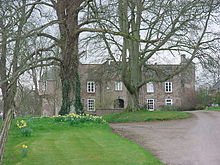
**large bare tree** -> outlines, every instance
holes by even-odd
[[[18,63],[21,53],[21,46],[24,40],[23,38],[18,36],[22,36],[23,30],[24,27],[32,13],[35,6],[34,5],[30,8],[28,10],[25,6],[26,2],[27,1],[23,0],[19,2],[1,2],[1,17],[0,22],[1,36],[1,46],[0,73],[0,77],[2,81],[4,81],[1,86],[3,96],[4,106],[3,108],[4,112],[3,114],[5,119],[5,115],[7,111],[15,105],[14,99],[16,94],[17,84],[17,79],[14,79],[14,81],[8,81],[9,76],[14,73],[18,71]],[[12,35],[16,38],[13,42],[8,42]],[[15,8],[20,9],[17,13],[15,9]]]
[[[44,29],[50,25],[57,23],[56,20],[51,22],[46,22],[45,24],[35,23],[36,19],[33,15],[34,12],[36,15],[39,10],[38,6],[39,0],[34,3],[27,3],[30,1],[22,0],[20,1],[1,1],[1,6],[0,11],[1,15],[0,22],[0,32],[1,36],[0,41],[0,86],[2,90],[4,103],[4,117],[9,109],[15,106],[15,102],[14,100],[16,93],[17,85],[17,81],[20,75],[24,74],[27,70],[33,70],[38,67],[46,66],[55,64],[59,64],[59,58],[48,56],[44,54],[42,56],[42,52],[47,51],[52,51],[53,47],[55,46],[54,41],[47,41],[39,46],[36,46],[36,43],[33,43],[33,40],[36,40],[37,35],[40,31],[42,33]],[[58,61],[58,63],[53,62],[51,61]],[[40,24],[39,26],[35,24]],[[35,82],[36,86],[36,79]]]
[[[99,18],[98,26],[102,29],[101,37],[104,41],[105,47],[110,57],[116,62],[119,73],[125,85],[129,92],[129,103],[127,109],[132,111],[139,109],[139,91],[142,86],[149,82],[162,82],[167,80],[185,70],[189,67],[194,59],[198,59],[202,61],[214,61],[213,54],[217,52],[216,42],[219,42],[219,37],[213,29],[213,24],[217,24],[219,21],[219,8],[220,2],[213,0],[208,1],[192,0],[188,0],[184,1],[180,0],[167,0],[161,1],[139,0],[120,0],[103,3],[101,12],[99,9],[99,5],[94,5],[94,17]],[[180,55],[185,55],[188,57],[188,61],[183,65],[175,68],[171,71],[163,70],[152,62],[159,57],[166,59],[180,59]],[[118,31],[122,37],[115,36],[116,33],[112,33],[108,31]],[[103,15],[103,7],[107,12],[108,16]],[[104,5],[110,6],[111,11],[106,9]],[[118,6],[118,10],[111,6]],[[150,74],[143,74],[144,71]]]
[[[57,2],[53,2],[55,7],[59,22],[60,37],[59,44],[61,51],[62,62],[60,74],[61,78],[62,86],[62,104],[61,109],[59,113],[63,115],[69,113],[73,100],[75,100],[74,104],[76,113],[83,113],[83,109],[80,96],[80,83],[78,71],[79,61],[79,52],[78,47],[79,35],[78,30],[80,27],[78,20],[79,20],[79,12],[90,2],[85,0],[58,0]]]

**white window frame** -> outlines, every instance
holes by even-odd
[[[173,105],[173,99],[165,99],[165,105]]]
[[[172,82],[165,82],[165,93],[172,93],[173,91],[173,86]]]
[[[95,90],[96,86],[94,81],[88,81],[87,84],[87,93],[95,93]]]
[[[122,91],[123,89],[123,85],[122,81],[115,81],[115,91]]]
[[[154,99],[147,99],[147,107],[149,111],[154,111],[155,106],[155,102]],[[149,101],[153,101],[153,108],[149,109],[148,105],[149,107]]]
[[[95,99],[87,99],[87,111],[95,111]],[[92,101],[92,102],[91,101]],[[93,103],[92,103],[93,102]]]
[[[154,84],[151,82],[147,83],[146,82],[147,93],[154,93]]]

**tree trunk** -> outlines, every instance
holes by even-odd
[[[61,78],[62,88],[62,103],[61,108],[59,112],[60,115],[64,115],[69,113],[70,112],[70,108],[72,99],[70,97],[71,89],[70,85],[71,87],[71,81],[63,78]],[[62,70],[61,73],[62,75]]]
[[[0,64],[0,75],[1,81],[5,81],[4,82],[1,86],[3,98],[3,119],[5,119],[7,112],[10,108],[10,104],[6,103],[9,102],[8,92],[7,89],[8,85],[8,81],[6,81],[7,77],[6,59],[7,51],[7,43],[6,45],[7,39],[7,31],[4,26],[2,20],[0,23],[2,31],[1,33],[2,37],[1,53]]]
[[[36,101],[36,109],[34,109],[34,113],[32,114],[39,116],[41,115],[42,103],[42,99],[39,94],[38,83],[36,69],[34,69],[36,68],[32,69],[32,75],[34,86],[34,93]]]
[[[62,23],[59,24],[59,28],[61,36],[61,43],[60,45],[63,64],[62,63],[60,74],[62,86],[62,105],[59,114],[63,115],[67,114],[71,111],[74,111],[78,114],[83,112],[83,109],[81,101],[80,92],[80,82],[78,79],[79,56],[78,53],[78,43],[79,35],[77,32],[79,29],[78,22],[78,18],[79,10],[80,6],[84,0],[58,0],[56,4],[56,10],[58,18]],[[75,106],[74,110],[70,108],[74,106],[73,105]]]
[[[126,110],[127,111],[131,112],[132,111],[136,111],[140,109],[139,102],[139,89],[135,90],[135,92],[131,93],[128,91],[128,104]]]
[[[83,107],[83,105],[81,101],[81,86],[80,79],[78,74],[78,72],[76,76],[75,87],[75,100],[74,104],[76,113],[79,114],[84,114]]]
[[[13,88],[10,88],[11,89],[7,90],[5,97],[3,95],[3,103],[4,101],[3,108],[4,108],[3,111],[3,119],[7,118],[6,117],[6,115],[9,110],[10,109],[15,107],[15,103],[14,99],[16,92],[16,90],[14,88],[15,87],[13,84]]]
[[[13,111],[11,108],[7,113],[6,118],[2,126],[0,136],[0,165],[3,164],[2,162],[4,154],[5,145],[7,140],[8,134],[12,120],[13,115]]]
[[[141,65],[139,64],[140,52],[139,53],[140,44],[139,42],[132,40],[128,40],[128,39],[124,37],[123,40],[122,61],[122,79],[128,91],[128,105],[126,109],[129,111],[132,111],[139,110],[139,91],[140,87],[139,84],[142,79]],[[132,36],[136,38],[140,38],[140,34],[139,34],[141,14],[138,10],[140,9],[140,0],[131,1],[125,0],[119,0],[119,8],[118,6],[119,14],[119,18],[120,28],[122,32]],[[129,10],[131,13],[131,21],[129,21]],[[131,29],[131,32],[129,32],[129,29]],[[138,9],[137,11],[135,10]]]
[[[4,25],[2,19],[0,23],[0,27],[2,30],[2,44],[3,42],[1,49],[2,52],[0,62],[0,74],[1,80],[5,81],[1,87],[2,89],[4,105],[3,108],[3,118],[4,120],[7,113],[7,111],[13,107],[15,107],[15,100],[14,100],[17,90],[17,78],[15,81],[11,82],[7,81],[7,78],[11,75],[7,74],[7,61],[6,63],[7,55],[7,38],[9,34],[8,33],[8,29],[4,27]],[[19,19],[17,33],[17,38],[15,41],[15,46],[13,51],[12,62],[12,73],[13,73],[17,72],[18,68],[18,59],[23,38],[19,37],[22,35],[22,30],[29,17],[26,16],[26,10],[25,6],[23,6],[21,9],[21,16],[17,19]],[[22,5],[25,5],[27,1],[23,0],[22,3]]]

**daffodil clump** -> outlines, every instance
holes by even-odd
[[[27,149],[28,147],[28,146],[23,144],[21,147],[23,149]]]
[[[22,120],[18,120],[16,123],[17,126],[20,130],[22,135],[25,136],[31,136],[32,132],[32,129],[28,127],[28,125],[26,121]]]
[[[71,125],[72,125],[88,122],[98,123],[103,124],[101,123],[106,123],[106,121],[100,116],[95,116],[88,114],[83,115],[79,115],[72,113],[64,116],[59,115],[53,116],[54,120],[57,122],[67,122],[69,121]]]
[[[27,126],[27,122],[23,120],[19,120],[21,121],[17,121],[16,126],[17,124],[17,127],[21,129],[22,128],[28,127]]]
[[[21,147],[21,155],[22,157],[26,157],[28,152],[28,146],[23,144]]]

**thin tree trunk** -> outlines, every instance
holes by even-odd
[[[34,112],[33,114],[39,116],[41,115],[41,111],[40,111],[42,108],[42,99],[39,94],[38,83],[36,69],[34,69],[36,68],[32,69],[32,74],[34,86],[34,93],[36,101],[37,107]]]
[[[1,80],[5,81],[1,87],[2,89],[4,106],[3,104],[3,119],[5,119],[5,115],[7,114],[7,111],[13,107],[15,107],[15,97],[17,90],[17,80],[12,83],[11,83],[5,80],[11,75],[7,74],[6,58],[7,54],[7,46],[6,41],[7,43],[7,37],[8,33],[7,32],[7,28],[5,28],[2,20],[1,19],[0,26],[2,30],[2,49],[1,47],[2,52],[0,64],[0,74]],[[17,72],[18,68],[18,57],[20,53],[20,50],[22,42],[23,39],[21,37],[17,37],[17,38],[15,41],[15,45],[13,53],[12,66],[12,73],[13,73]],[[29,17],[26,17],[26,15],[25,6],[22,6],[21,11],[21,16],[17,18],[19,19],[17,32],[17,36],[21,36],[22,34],[22,30]],[[23,0],[22,0],[22,5],[25,5],[27,1]]]
[[[1,87],[2,91],[3,99],[3,119],[5,119],[7,112],[7,111],[9,108],[9,104],[6,104],[8,95],[7,93],[8,81],[5,81],[7,79],[6,62],[7,48],[6,50],[7,46],[6,43],[7,39],[6,30],[4,27],[2,20],[0,23],[2,31],[2,40],[1,51],[0,68],[0,75],[1,81],[4,81],[4,82]]]
[[[4,122],[1,129],[0,140],[0,165],[2,164],[2,162],[4,154],[4,150],[7,138],[11,123],[13,115],[13,111],[14,110],[10,109],[7,114]]]

